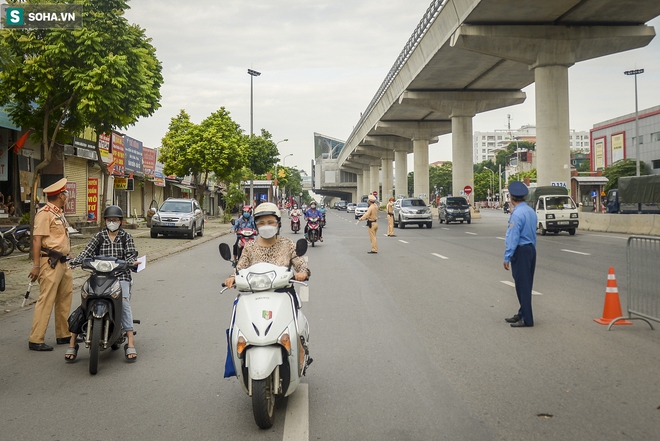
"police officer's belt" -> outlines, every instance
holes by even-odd
[[[66,263],[67,259],[67,256],[55,250],[49,249],[41,246],[41,250],[46,254],[41,254],[41,257],[48,257],[49,265],[54,269],[57,265],[58,262],[62,263]]]

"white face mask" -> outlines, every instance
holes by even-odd
[[[274,226],[270,226],[266,225],[258,228],[259,234],[259,235],[265,239],[269,239],[273,237],[277,234],[278,227]]]
[[[113,232],[118,230],[121,224],[120,222],[106,222],[106,226],[109,231]]]

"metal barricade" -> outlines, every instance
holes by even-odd
[[[660,273],[658,265],[660,261],[660,238],[648,236],[629,236],[627,244],[627,309],[628,317],[618,318],[611,322],[608,331],[616,321],[626,319],[630,320],[634,319],[646,321],[653,330],[651,321],[660,322]]]

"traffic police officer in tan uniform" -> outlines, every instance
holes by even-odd
[[[369,234],[371,243],[371,251],[368,252],[368,254],[376,254],[378,251],[376,234],[378,229],[377,219],[378,215],[378,207],[376,203],[377,200],[375,196],[369,194],[368,199],[369,207],[363,216],[358,220],[356,224],[363,220],[367,220],[367,225],[369,230]]]
[[[390,237],[396,237],[394,233],[394,214],[393,210],[395,199],[392,197],[390,197],[387,206],[387,211],[388,229],[387,236]]]
[[[66,262],[66,257],[70,255],[70,241],[68,233],[68,225],[63,212],[68,195],[66,188],[67,179],[64,178],[44,189],[48,200],[47,205],[40,209],[35,216],[32,247],[33,267],[28,275],[32,281],[38,280],[40,287],[40,294],[34,310],[34,316],[29,341],[29,349],[37,351],[52,351],[53,347],[46,344],[44,340],[53,307],[55,311],[55,327],[57,344],[69,344],[70,336],[67,320],[72,300],[72,274]]]

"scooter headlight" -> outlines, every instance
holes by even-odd
[[[285,330],[278,338],[278,343],[282,345],[287,351],[287,352],[290,356],[291,352],[291,342],[288,330]]]
[[[122,291],[121,286],[119,280],[118,280],[112,285],[111,289],[111,293],[110,294],[113,299],[117,299],[121,294]]]
[[[276,277],[275,271],[271,271],[266,273],[249,273],[246,278],[246,279],[252,291],[260,291],[270,289],[272,286],[272,284]]]

